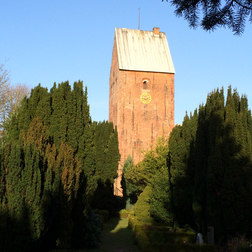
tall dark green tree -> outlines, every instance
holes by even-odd
[[[168,166],[170,189],[169,196],[171,200],[171,208],[173,212],[174,216],[174,223],[182,226],[186,224],[193,225],[194,221],[193,220],[192,202],[194,183],[194,162],[192,149],[194,145],[194,141],[197,129],[197,125],[198,117],[196,109],[194,114],[190,116],[186,115],[183,122],[182,126],[175,126],[170,136],[169,144]]]
[[[113,129],[113,124],[104,121],[95,125],[96,127],[94,135],[94,147],[95,161],[95,166],[93,171],[94,175],[91,179],[91,181],[96,180],[95,187],[93,185],[93,189],[95,189],[93,200],[93,206],[97,208],[104,208],[106,205],[105,209],[112,210],[115,208],[115,204],[113,194],[113,187],[114,179],[117,175],[117,171],[120,158],[118,147],[117,128]]]
[[[169,224],[174,227],[182,227],[188,225],[206,236],[209,226],[214,227],[216,242],[222,243],[235,236],[244,234],[251,235],[252,220],[251,216],[252,206],[251,202],[252,188],[252,159],[251,150],[252,136],[251,123],[252,119],[246,96],[239,96],[238,92],[228,87],[226,102],[223,89],[218,89],[209,94],[205,104],[200,106],[191,116],[186,115],[182,124],[174,127],[169,139],[169,152],[166,146],[167,152],[150,152],[146,154],[142,162],[132,168],[124,174],[126,181],[134,192],[139,198],[135,206],[138,213],[147,209],[150,216],[156,221]],[[140,208],[140,203],[150,205],[144,209]]]
[[[171,181],[174,206],[174,210],[177,220],[181,224],[188,224],[193,225],[193,223],[183,217],[183,211],[179,214],[179,209],[186,209],[187,215],[193,210],[193,215],[189,215],[190,219],[194,219],[196,229],[201,232],[206,233],[209,226],[215,227],[216,241],[221,242],[231,236],[238,234],[250,233],[251,219],[249,212],[252,210],[250,201],[252,176],[251,151],[251,114],[248,109],[247,100],[244,96],[240,98],[236,90],[232,91],[230,86],[227,93],[226,105],[224,98],[223,89],[215,91],[209,94],[205,105],[199,107],[198,115],[189,119],[186,117],[180,130],[175,128],[172,132],[169,145],[171,158]],[[183,130],[187,132],[190,128],[189,124],[194,125],[193,134],[188,138],[188,134],[183,133]]]
[[[117,170],[119,159],[117,132],[111,123],[105,122],[100,123],[92,122],[89,112],[89,106],[87,102],[87,89],[83,90],[83,82],[75,82],[72,89],[68,82],[64,82],[58,85],[54,84],[50,92],[39,85],[32,90],[30,97],[23,100],[21,106],[11,118],[6,126],[1,143],[0,152],[0,215],[1,221],[0,232],[10,226],[10,219],[15,226],[17,222],[21,229],[17,228],[27,236],[26,245],[44,250],[55,247],[64,248],[80,248],[97,244],[98,239],[97,235],[100,228],[95,215],[92,211],[92,203],[100,183],[108,185],[109,189],[103,193],[104,204],[100,206],[106,208],[105,204],[107,199],[113,199],[113,182]],[[18,244],[22,244],[23,236],[18,237],[14,232],[11,239],[16,239]],[[4,245],[1,240],[0,244],[6,250],[15,251],[11,244]],[[91,237],[88,233],[88,227],[96,230]]]

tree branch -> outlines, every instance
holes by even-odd
[[[245,5],[241,3],[237,0],[233,0],[233,2],[234,2],[243,8],[247,9],[248,10],[252,10],[252,3],[250,7]]]

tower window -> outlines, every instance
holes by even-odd
[[[149,88],[148,85],[149,81],[145,79],[143,81],[143,89],[145,89]]]

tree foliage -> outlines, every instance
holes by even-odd
[[[178,16],[182,16],[189,22],[190,26],[195,27],[199,24],[206,30],[212,30],[217,27],[223,26],[232,29],[235,34],[241,34],[244,30],[247,19],[249,19],[250,23],[252,22],[252,0],[227,0],[223,1],[219,0],[207,0],[203,1],[197,0],[172,0],[171,2],[175,7],[175,12]]]
[[[251,236],[252,186],[252,119],[246,96],[239,96],[238,92],[228,87],[226,100],[223,89],[214,91],[208,95],[205,105],[201,105],[191,116],[186,115],[182,124],[174,127],[169,139],[169,151],[167,145],[160,145],[162,151],[152,151],[146,154],[142,162],[128,170],[125,176],[126,180],[137,193],[138,199],[136,205],[138,214],[141,218],[141,211],[148,211],[150,217],[157,222],[169,224],[172,228],[189,226],[198,232],[207,235],[209,225],[214,227],[215,238],[218,243],[222,243],[237,235],[246,235]],[[141,201],[143,206],[150,205],[141,209]]]
[[[201,232],[206,233],[209,225],[215,227],[216,241],[221,242],[229,237],[238,234],[249,234],[251,223],[250,213],[252,209],[251,200],[252,186],[252,151],[251,147],[252,139],[251,123],[252,123],[251,113],[248,109],[247,98],[244,96],[240,97],[235,89],[233,92],[230,86],[227,93],[226,103],[224,98],[223,89],[215,91],[208,95],[205,106],[200,106],[198,112],[194,114],[191,118],[185,118],[179,135],[177,135],[176,146],[174,141],[176,127],[171,135],[170,142],[171,164],[170,166],[172,179],[174,210],[177,220],[180,225],[185,224],[195,225],[194,227]],[[178,151],[179,146],[178,141],[184,143],[183,151]],[[192,132],[189,136],[182,131]],[[189,218],[185,218],[185,209]],[[188,221],[194,218],[194,224]]]
[[[125,160],[123,177],[125,180],[125,190],[127,195],[131,200],[131,202],[137,201],[135,205],[135,213],[139,219],[145,219],[150,221],[152,217],[157,221],[159,221],[171,224],[173,220],[168,209],[172,208],[171,207],[171,201],[168,195],[170,194],[169,176],[167,167],[168,157],[168,142],[165,138],[161,138],[157,141],[155,149],[146,152],[144,158],[141,162],[134,166],[129,157],[126,161]]]
[[[113,201],[113,180],[116,175],[119,159],[117,132],[111,123],[105,122],[98,123],[92,122],[89,112],[89,106],[87,102],[87,89],[83,89],[83,82],[75,82],[72,89],[67,81],[53,86],[50,92],[39,85],[32,90],[29,98],[25,97],[6,125],[0,150],[0,216],[3,220],[0,227],[0,232],[10,225],[15,229],[15,225],[25,224],[26,229],[22,231],[22,226],[19,230],[22,235],[11,237],[18,242],[6,244],[4,240],[0,239],[1,251],[21,251],[28,248],[40,249],[45,250],[49,248],[80,248],[97,245],[100,228],[99,219],[91,207],[96,207],[101,198],[97,198],[100,187],[109,189],[103,191],[103,204],[98,207],[105,208],[109,205],[105,203]],[[91,237],[89,233],[90,229],[94,230]],[[23,239],[27,241],[22,243]]]

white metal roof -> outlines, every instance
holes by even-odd
[[[149,31],[135,30],[123,28],[116,28],[115,33],[119,66],[119,69],[125,70],[144,71],[158,72],[171,73],[175,73],[175,71],[166,37],[165,33],[161,32],[157,35],[152,32],[154,31]]]

